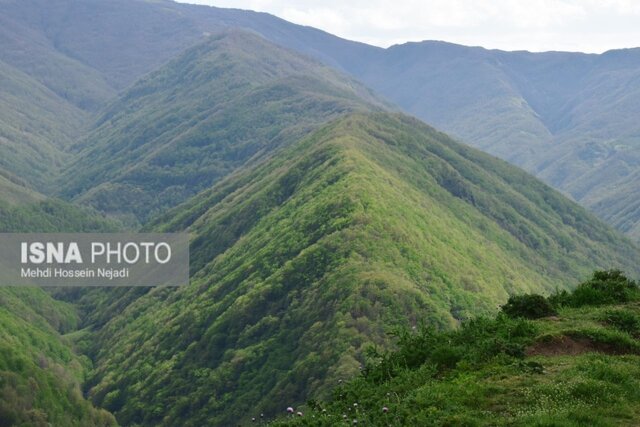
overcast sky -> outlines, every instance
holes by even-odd
[[[187,2],[268,12],[292,22],[319,28],[342,37],[384,47],[408,41],[437,40],[509,50],[527,49],[532,51],[561,50],[592,52],[601,52],[609,49],[640,46],[640,1],[635,0],[385,0],[187,0]]]

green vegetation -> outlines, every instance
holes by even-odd
[[[570,294],[566,291],[555,294],[551,297],[551,302],[556,305],[563,305],[577,307],[588,305],[616,304],[623,303],[638,299],[640,292],[637,285],[634,281],[628,279],[618,270],[596,272],[590,280],[581,284]]]
[[[538,294],[527,294],[525,295],[516,295],[509,297],[507,303],[501,307],[502,311],[507,315],[511,317],[521,317],[529,319],[534,319],[551,316],[557,314],[557,313],[551,302],[546,298]]]
[[[410,112],[528,169],[571,194],[631,236],[638,235],[636,64],[635,51],[597,55],[508,53],[434,43],[411,44],[386,50],[350,42],[266,15],[155,1],[0,0],[0,230],[5,231],[104,231],[115,226],[91,208],[147,230],[188,231],[192,234],[192,286],[176,289],[54,290],[0,288],[0,425],[114,425],[111,410],[123,425],[159,426],[235,425],[261,413],[269,417],[308,398],[327,399],[337,381],[355,377],[371,343],[376,347],[361,376],[338,391],[332,404],[312,403],[301,418],[282,422],[332,424],[343,416],[381,424],[586,424],[632,423],[637,417],[639,311],[636,285],[616,271],[600,272],[572,293],[562,291],[598,268],[615,268],[638,274],[638,249],[557,192],[503,162],[459,144],[418,121],[399,115],[376,113],[390,108],[355,80],[267,40],[313,56],[358,76]],[[35,190],[91,206],[85,210],[41,195]],[[247,28],[252,34],[229,30],[229,26]],[[491,321],[489,317],[503,304],[503,313]],[[538,295],[560,289],[549,299]]]
[[[304,406],[295,408],[302,416],[281,417],[268,425],[329,426],[351,424],[381,426],[431,426],[454,425],[485,426],[592,426],[633,425],[640,412],[640,344],[637,327],[640,314],[640,293],[635,293],[632,299],[620,305],[618,287],[624,276],[618,272],[596,272],[591,280],[580,285],[577,289],[592,288],[597,282],[607,303],[596,306],[587,301],[581,306],[579,292],[567,294],[573,306],[556,305],[557,315],[532,321],[503,312],[493,319],[479,318],[465,322],[455,331],[438,332],[429,327],[396,332],[397,349],[381,353],[371,348],[367,363],[359,375],[341,382],[328,401],[311,400]],[[283,415],[287,404],[283,401],[281,411]],[[559,304],[552,296],[547,302]],[[627,281],[637,290],[635,282]]]
[[[0,288],[0,425],[5,426],[43,427],[48,426],[116,426],[115,418],[106,411],[94,408],[82,395],[80,385],[90,366],[89,360],[73,353],[71,339],[60,335],[60,331],[76,328],[78,320],[72,307],[54,300],[44,291],[34,288]]]
[[[42,191],[51,188],[52,176],[56,174],[64,159],[63,148],[69,145],[77,135],[82,122],[86,117],[86,113],[70,105],[37,81],[0,61],[0,145],[0,175],[12,181],[22,181]]]
[[[94,130],[74,148],[80,152],[61,179],[63,195],[113,215],[123,217],[130,222],[143,221],[180,203],[251,160],[261,159],[278,149],[295,141],[327,121],[349,111],[381,108],[381,103],[360,84],[314,61],[269,43],[256,35],[240,32],[232,32],[213,37],[190,49],[168,64],[144,78],[128,90],[101,115]]]
[[[78,329],[80,318],[75,307],[67,303],[56,301],[50,294],[39,288],[20,287],[16,288],[0,287],[0,426],[36,427],[57,426],[116,426],[115,418],[106,411],[93,407],[82,395],[81,384],[92,363],[85,357],[78,356],[74,351],[74,337],[63,335]],[[97,232],[113,230],[114,224],[85,210],[74,207],[62,201],[46,200],[42,196],[11,183],[6,185],[14,197],[9,199],[12,203],[0,203],[0,232],[47,232],[78,231]]]
[[[5,232],[57,232],[61,230],[72,230],[80,232],[103,232],[116,229],[118,223],[86,208],[80,208],[63,201],[54,199],[49,199],[38,202],[25,204],[18,206],[8,206],[0,201],[0,231]]]
[[[390,345],[389,329],[423,323],[446,330],[479,314],[490,314],[513,293],[547,292],[566,287],[589,274],[593,266],[613,265],[636,273],[637,249],[576,205],[514,167],[455,142],[422,123],[402,115],[381,114],[353,114],[325,126],[268,159],[236,173],[149,224],[147,229],[161,231],[188,230],[191,235],[192,285],[176,289],[153,289],[143,295],[117,295],[129,304],[97,331],[90,350],[96,367],[87,385],[92,402],[114,413],[122,425],[232,425],[262,411],[267,417],[278,413],[283,402],[300,402],[309,397],[326,397],[337,380],[357,374],[366,348],[372,343],[383,349]],[[452,354],[442,347],[439,357],[443,364],[455,362],[463,352]],[[112,305],[97,297],[101,310],[90,310],[99,325],[105,317],[99,311]]]
[[[16,206],[36,202],[45,199],[45,196],[29,189],[24,186],[23,182],[10,175],[4,176],[0,172],[0,200],[4,206]]]

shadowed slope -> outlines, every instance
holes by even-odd
[[[117,425],[112,415],[91,405],[82,394],[80,385],[89,369],[89,361],[75,352],[75,339],[83,334],[63,335],[78,328],[80,316],[72,305],[55,300],[42,289],[34,287],[7,287],[5,282],[0,287],[0,424],[11,426],[45,426],[52,425],[85,427],[90,425],[104,427]],[[0,232],[65,232],[76,231],[99,232],[114,229],[113,225],[98,217],[61,201],[47,200],[41,195],[0,177]]]
[[[102,211],[118,215],[133,214],[137,220],[144,221],[154,214],[179,203],[232,171],[254,157],[260,157],[290,143],[324,122],[348,111],[383,108],[383,104],[358,83],[312,60],[271,44],[258,36],[242,32],[233,32],[216,36],[189,50],[159,70],[150,74],[131,88],[100,117],[93,132],[77,145],[79,155],[63,177],[64,195],[91,205]]]

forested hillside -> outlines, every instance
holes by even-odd
[[[149,225],[150,229],[162,231],[188,230],[191,235],[192,285],[177,289],[156,289],[138,298],[97,333],[94,348],[96,370],[88,385],[92,402],[113,412],[123,425],[230,425],[258,413],[275,414],[284,402],[303,402],[308,396],[323,396],[337,380],[357,374],[366,347],[372,343],[386,347],[390,328],[424,323],[446,329],[479,313],[491,313],[513,293],[551,291],[569,286],[576,277],[586,277],[593,266],[615,265],[636,272],[639,251],[561,195],[508,164],[464,146],[411,118],[380,113],[348,116],[322,128],[266,161],[238,172]]]
[[[143,78],[106,109],[98,119],[94,130],[72,148],[78,153],[61,178],[60,183],[64,196],[113,215],[134,215],[133,221],[144,222],[154,215],[176,205],[238,168],[251,159],[259,159],[296,140],[321,124],[349,111],[382,109],[385,105],[367,89],[355,81],[315,61],[274,45],[255,35],[239,30],[215,36],[187,51],[165,66]]]
[[[0,126],[0,176],[15,180],[19,178],[21,182],[43,190],[51,190],[52,178],[57,175],[64,158],[63,150],[79,135],[78,129],[86,116],[83,111],[68,104],[55,94],[27,75],[7,65],[0,61]]]
[[[81,333],[64,335],[79,328],[80,318],[76,308],[69,304],[54,300],[50,294],[39,288],[11,288],[4,284],[0,288],[0,424],[4,426],[111,426],[117,425],[114,417],[106,411],[96,408],[84,398],[80,386],[91,367],[91,362],[76,351],[74,342]],[[102,218],[61,201],[45,200],[43,196],[22,188],[13,183],[6,185],[0,180],[0,232],[63,232],[78,231],[97,232],[113,230],[115,226]]]

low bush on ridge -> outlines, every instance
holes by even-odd
[[[501,307],[503,313],[512,318],[521,317],[529,319],[536,319],[556,315],[557,311],[547,298],[537,294],[529,294],[525,295],[519,295],[510,297],[506,304]]]
[[[549,300],[555,307],[562,306],[575,307],[604,305],[624,303],[640,299],[640,289],[635,281],[628,278],[619,270],[609,270],[605,271],[596,271],[590,280],[582,283],[572,292],[562,291],[550,296]]]
[[[541,295],[534,294],[511,296],[506,304],[501,307],[501,311],[506,315],[512,318],[521,318],[534,319],[551,316],[557,314],[557,309],[561,307],[576,307],[620,304],[640,300],[640,289],[635,281],[628,278],[619,270],[594,271],[592,278],[578,285],[576,289],[570,292],[564,290],[551,295],[547,298]],[[630,319],[621,319],[622,314],[616,314],[618,321],[623,322],[631,322]]]

